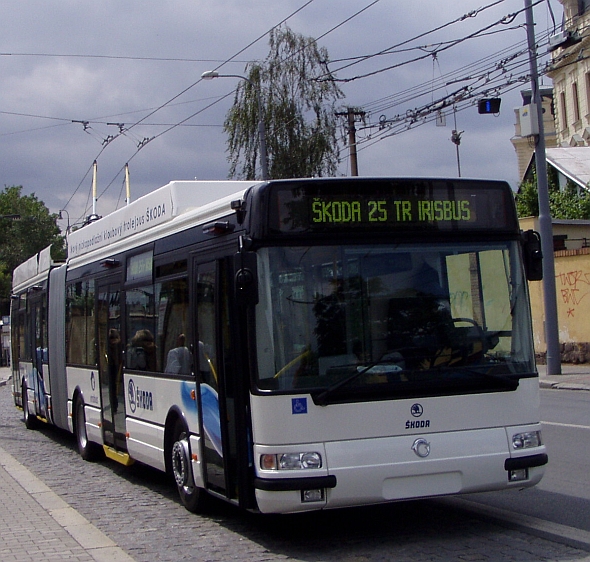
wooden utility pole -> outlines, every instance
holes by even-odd
[[[337,112],[335,116],[347,117],[347,124],[348,140],[351,169],[351,176],[358,176],[357,146],[356,143],[356,129],[355,124],[358,118],[363,119],[366,112],[350,107],[349,106],[345,112]]]

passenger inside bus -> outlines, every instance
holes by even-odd
[[[146,329],[139,329],[131,340],[126,353],[126,364],[127,368],[131,369],[149,371],[156,371],[157,367],[156,362],[156,347],[152,333]]]
[[[169,351],[167,357],[165,372],[175,374],[190,374],[192,370],[192,355],[189,349],[185,346],[186,340],[185,334],[179,334],[176,341],[177,346]]]
[[[416,271],[413,282],[404,296],[392,295],[387,304],[387,348],[395,350],[403,356],[406,368],[413,370],[472,363],[479,360],[490,345],[484,337],[482,329],[472,318],[454,318],[451,311],[451,300],[448,290],[443,289],[437,271],[425,261]]]

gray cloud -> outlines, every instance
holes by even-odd
[[[236,80],[223,79],[197,84],[165,108],[148,117],[149,113],[195,83],[203,71],[217,67],[305,2],[257,0],[251,2],[175,0],[168,2],[139,0],[90,2],[86,0],[7,0],[0,9],[4,28],[0,41],[0,184],[23,185],[26,193],[34,192],[55,212],[67,204],[72,219],[87,212],[91,175],[86,175],[98,154],[100,213],[107,214],[123,201],[121,168],[129,160],[134,199],[175,179],[225,179],[228,172],[222,122],[232,102],[232,95],[204,111],[206,106],[235,88]],[[416,0],[410,3],[381,1],[319,40],[333,60],[377,52],[448,22],[482,5],[468,0]],[[453,119],[449,113],[445,129],[429,123],[375,143],[377,129],[359,130],[359,168],[362,175],[457,175],[455,145],[450,142]],[[474,40],[440,53],[436,61],[431,58],[341,85],[347,97],[342,103],[360,107],[458,69],[526,39],[524,28]],[[465,131],[460,149],[463,176],[507,178],[514,186],[517,180],[516,157],[509,139],[513,134],[513,108],[521,103],[518,88],[503,96],[501,116],[479,116],[475,107],[457,113],[458,128]],[[371,2],[316,0],[289,21],[292,30],[318,38]],[[444,41],[456,39],[523,8],[521,0],[508,0],[482,13],[415,42],[433,50]],[[337,77],[346,78],[374,71],[427,51],[375,57],[339,72]],[[223,72],[243,74],[246,61],[265,58],[268,44],[265,37],[222,68]],[[426,90],[426,96],[383,111],[386,119],[433,100]],[[537,7],[536,16],[543,30],[548,19],[544,7]],[[379,112],[367,116],[370,123],[379,122]],[[340,171],[347,174],[348,160],[344,158]],[[119,135],[117,123],[124,123],[125,134]],[[184,125],[165,131],[194,114]],[[155,137],[138,152],[138,144]],[[513,24],[525,22],[521,14]]]

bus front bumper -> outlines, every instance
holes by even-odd
[[[259,509],[262,513],[287,513],[373,504],[428,497],[527,487],[533,486],[541,480],[547,460],[546,448],[542,446],[516,452],[510,450],[508,436],[514,429],[501,427],[466,431],[329,442],[324,444],[325,471],[321,476],[282,474],[259,473],[254,481],[255,493]]]

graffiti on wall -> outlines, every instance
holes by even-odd
[[[581,270],[575,270],[565,273],[560,273],[556,275],[557,287],[558,292],[561,296],[562,301],[566,307],[568,317],[575,317],[576,308],[590,292],[590,273],[586,273]]]

